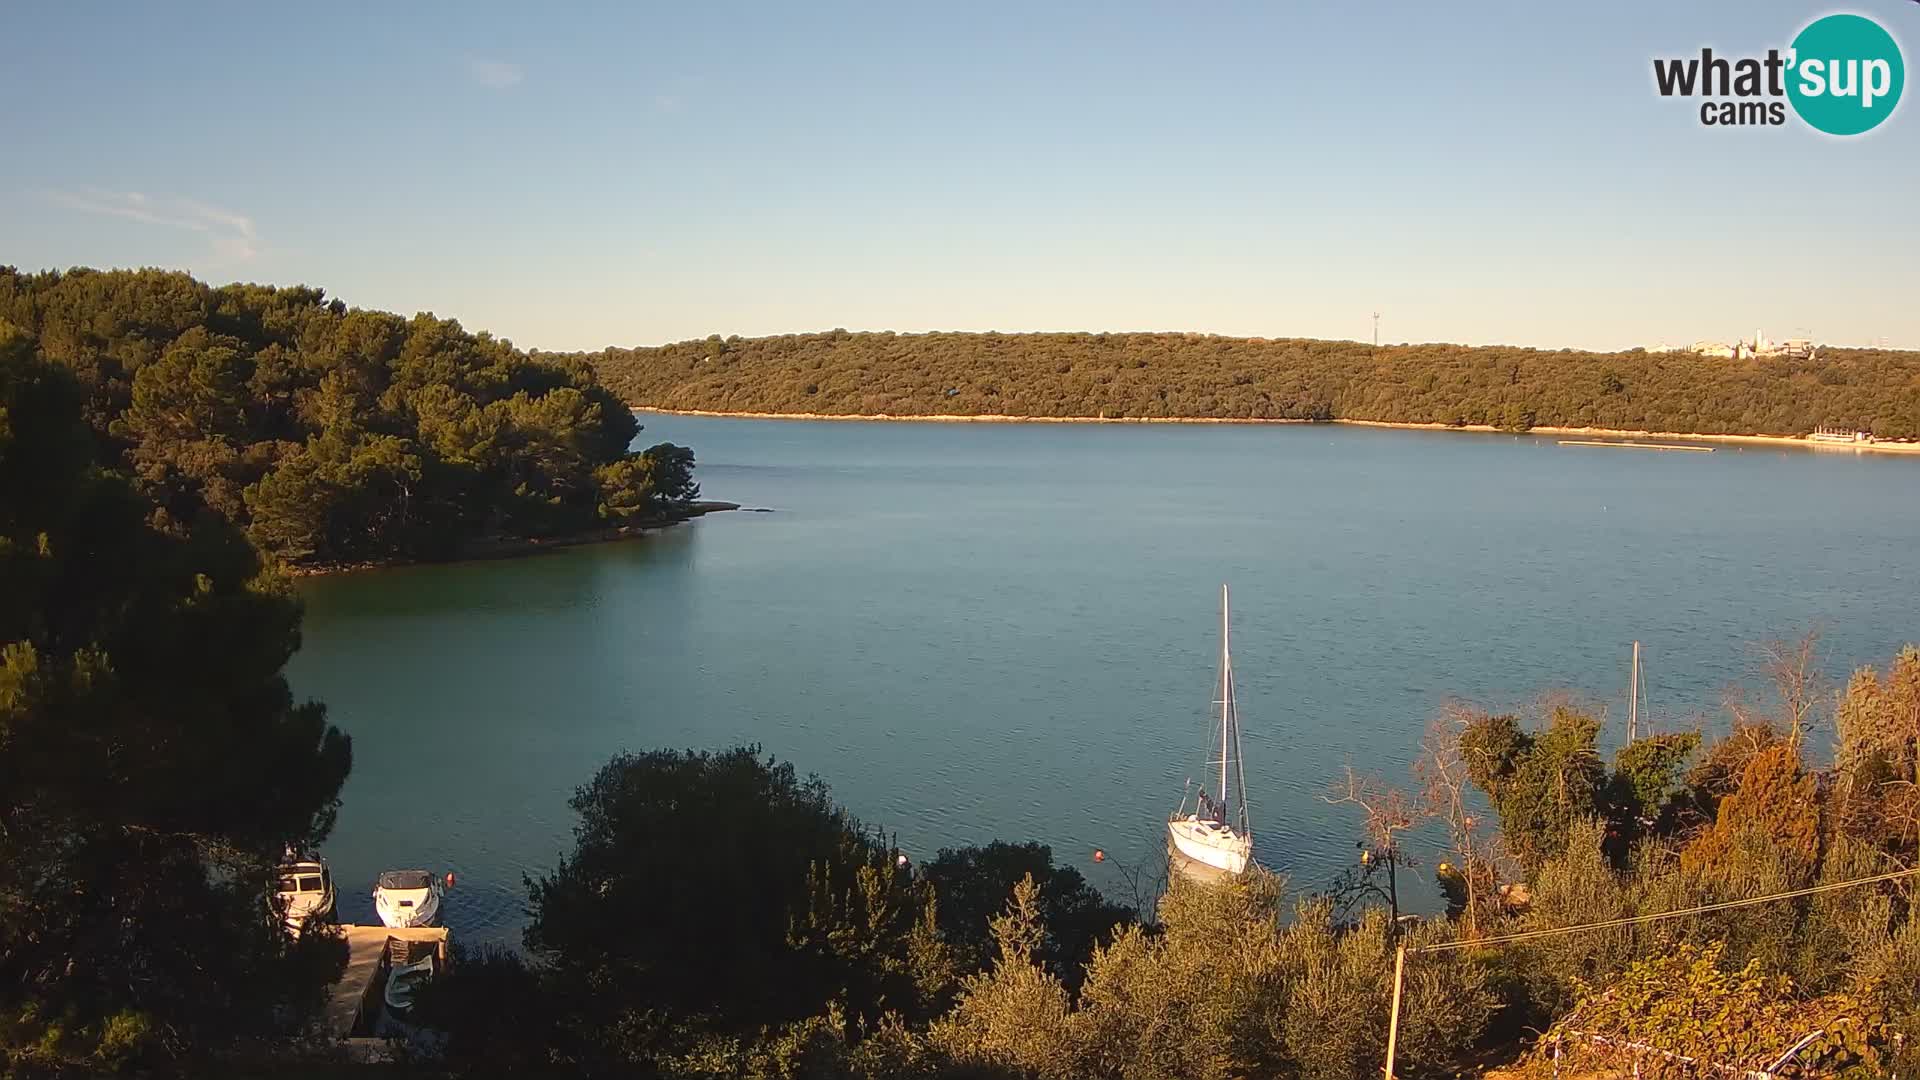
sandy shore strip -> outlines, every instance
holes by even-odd
[[[1259,418],[1063,417],[992,414],[926,414],[922,415],[798,413],[788,412],[736,412],[633,407],[634,413],[748,419],[886,422],[1073,424],[1175,424],[1306,425],[1315,423],[1415,430],[1456,431],[1515,435],[1572,436],[1600,439],[1654,439],[1707,441],[1828,451],[1920,454],[1920,442],[1853,444],[1816,443],[1806,436],[1743,434],[1712,434],[1583,427],[1535,426],[1522,433],[1492,426],[1340,419],[1328,421]]]

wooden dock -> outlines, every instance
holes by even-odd
[[[331,1039],[348,1040],[372,1035],[384,1008],[388,940],[393,937],[403,941],[430,943],[440,958],[440,968],[444,970],[449,959],[450,935],[445,927],[393,928],[382,926],[342,925],[341,929],[349,950],[348,963],[341,980],[333,986],[321,1020],[324,1034]]]
[[[1564,440],[1558,440],[1559,445],[1568,446],[1612,447],[1623,447],[1667,451],[1714,452],[1716,448],[1707,446],[1664,443],[1656,443],[1627,440]]]

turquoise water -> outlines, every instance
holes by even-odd
[[[1724,689],[1752,677],[1754,642],[1816,626],[1834,679],[1919,637],[1920,461],[1774,448],[1682,453],[1564,447],[1546,438],[1316,426],[888,424],[646,416],[643,440],[693,445],[706,495],[775,512],[722,514],[634,541],[511,561],[402,569],[307,581],[305,646],[290,668],[296,692],[321,698],[355,741],[355,767],[329,854],[341,885],[343,919],[371,919],[366,893],[379,869],[412,865],[459,873],[447,918],[463,935],[512,942],[524,917],[521,875],[548,868],[570,840],[569,793],[617,750],[755,742],[828,780],[843,803],[917,854],[997,837],[1044,840],[1103,887],[1121,888],[1115,864],[1152,864],[1166,814],[1205,756],[1221,582],[1233,585],[1236,662],[1258,856],[1305,888],[1322,886],[1353,860],[1355,815],[1320,798],[1346,763],[1401,780],[1427,723],[1450,697],[1514,707],[1564,687],[1623,717],[1631,639],[1643,642],[1644,710],[1658,727],[1721,723]]]

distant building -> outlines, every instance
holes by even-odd
[[[1823,426],[1816,429],[1810,437],[1811,441],[1823,444],[1839,444],[1856,445],[1871,444],[1876,440],[1870,432],[1839,427],[1827,427]]]
[[[1737,359],[1764,357],[1784,357],[1794,359],[1812,359],[1817,355],[1818,345],[1810,339],[1798,338],[1775,342],[1767,338],[1763,332],[1756,330],[1752,338],[1731,343],[1708,340],[1695,341],[1691,344],[1648,350],[1654,352],[1687,352],[1706,357]]]
[[[1780,356],[1799,359],[1810,359],[1815,355],[1816,347],[1810,339],[1792,339],[1782,342],[1775,342],[1767,339],[1761,331],[1756,330],[1750,343],[1746,343],[1747,355],[1755,357],[1773,357]]]

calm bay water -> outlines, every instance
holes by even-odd
[[[328,854],[340,883],[342,919],[373,921],[367,891],[379,869],[414,865],[459,874],[447,921],[465,936],[513,943],[523,919],[522,875],[548,869],[570,840],[569,793],[618,750],[756,743],[829,781],[841,802],[918,854],[994,838],[1043,840],[1102,887],[1120,889],[1115,867],[1090,862],[1095,846],[1134,866],[1157,859],[1165,815],[1205,756],[1221,582],[1230,582],[1249,786],[1261,860],[1316,888],[1352,861],[1355,815],[1319,797],[1346,763],[1402,780],[1425,726],[1449,697],[1516,706],[1566,687],[1623,716],[1631,639],[1643,642],[1644,707],[1658,727],[1721,723],[1723,689],[1752,678],[1752,642],[1817,626],[1833,678],[1919,638],[1920,461],[1728,446],[1709,454],[1561,447],[1549,438],[1323,427],[824,423],[647,416],[642,440],[694,446],[705,495],[775,512],[721,514],[639,540],[511,561],[402,569],[305,581],[305,646],[290,667],[296,693],[321,698],[354,741],[355,767]]]

